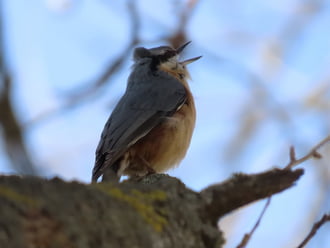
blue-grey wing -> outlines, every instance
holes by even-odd
[[[127,150],[133,144],[148,133],[156,126],[163,121],[165,116],[170,116],[186,101],[186,92],[184,86],[175,78],[164,72],[159,71],[156,73],[146,70],[141,73],[136,69],[131,73],[128,85],[125,93],[116,106],[108,120],[101,135],[101,138],[96,151],[96,161],[94,166],[92,180],[96,181],[98,177],[102,175],[105,168],[115,163]]]

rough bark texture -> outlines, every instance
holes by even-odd
[[[50,180],[29,177],[5,176],[0,177],[0,247],[13,248],[64,248],[127,247],[176,248],[194,247],[203,248],[222,247],[224,241],[221,233],[215,224],[218,218],[239,207],[259,199],[264,198],[290,187],[303,174],[302,170],[289,171],[275,169],[264,173],[252,175],[236,175],[222,184],[211,186],[200,193],[189,190],[178,179],[163,175],[151,175],[138,182],[126,182],[118,184],[103,183],[87,185],[76,182],[65,182],[57,178]]]

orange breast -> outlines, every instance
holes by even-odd
[[[196,116],[194,101],[189,89],[187,89],[188,97],[185,103],[172,117],[168,117],[165,121],[150,131],[146,136],[142,138],[129,149],[130,159],[130,163],[132,167],[128,166],[124,172],[124,174],[129,175],[136,174],[136,172],[144,168],[137,168],[138,164],[141,163],[141,159],[147,162],[149,167],[150,167],[156,172],[163,172],[177,165],[184,157],[190,144],[191,139],[195,124]]]

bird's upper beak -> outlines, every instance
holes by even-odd
[[[185,47],[191,43],[191,41],[189,41],[187,42],[179,47],[179,48],[176,49],[176,52],[179,54],[183,51]]]
[[[193,57],[195,58],[188,59],[184,61],[180,62],[180,64],[187,65],[201,58],[203,56],[199,56],[197,57]],[[184,44],[175,50],[178,52],[176,53],[179,54],[183,51],[185,47],[191,43],[191,41],[188,41],[188,42]]]

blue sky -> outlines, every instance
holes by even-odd
[[[330,49],[330,34],[328,30],[330,19],[329,1],[323,1],[320,10],[304,19],[294,19],[295,14],[302,10],[299,6],[308,1],[278,0],[265,1],[257,0],[234,0],[230,2],[213,0],[199,2],[187,26],[187,36],[192,42],[184,57],[203,56],[202,60],[190,65],[192,79],[191,87],[195,97],[198,115],[196,128],[188,154],[180,166],[168,174],[178,177],[188,186],[197,190],[226,179],[234,172],[259,172],[275,165],[284,166],[288,161],[288,147],[296,144],[298,155],[302,155],[329,133],[329,120],[327,116],[330,106],[320,109],[318,105],[309,105],[308,98],[318,88],[324,86],[329,101],[330,89],[326,87],[329,83]],[[14,96],[16,109],[22,123],[26,123],[43,113],[61,108],[67,93],[92,81],[101,73],[108,63],[122,52],[129,42],[131,30],[125,1],[87,0],[63,0],[33,1],[13,0],[4,2],[5,39],[9,64],[15,80]],[[116,102],[124,90],[132,62],[130,52],[122,69],[92,98],[79,106],[49,120],[29,125],[26,140],[35,161],[49,177],[57,175],[65,179],[89,182],[94,160],[94,152],[104,124]],[[316,208],[321,190],[316,166],[325,166],[317,163],[305,163],[306,174],[294,188],[274,197],[262,223],[249,246],[260,247],[270,239],[275,241],[267,247],[292,247],[301,240],[310,228],[305,222],[306,214]],[[140,38],[143,42],[139,45],[151,47],[165,44],[161,39],[176,32],[179,9],[188,1],[156,1],[140,0],[138,4],[138,11],[141,22]],[[220,225],[226,227],[230,240],[227,247],[233,247],[254,223],[264,203],[258,203],[242,210],[238,231],[234,231],[236,216],[226,218]],[[242,152],[229,153],[231,142],[248,119],[260,123],[251,136],[247,144],[243,144]],[[0,144],[0,170],[4,173],[12,173]],[[315,239],[309,247],[327,247],[330,242],[330,237]],[[287,123],[278,117],[279,110],[284,110],[289,117]],[[330,230],[325,226],[320,232],[320,237]],[[251,81],[252,74],[258,76],[260,82]],[[328,199],[323,208],[329,212],[330,204]],[[69,4],[67,8],[58,7],[56,3]],[[288,27],[293,26],[291,32],[282,31]],[[329,154],[329,147],[323,151]]]

